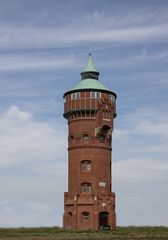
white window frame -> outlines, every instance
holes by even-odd
[[[82,220],[84,221],[88,221],[89,219],[89,214],[90,216],[89,212],[82,212]]]
[[[81,187],[82,192],[91,192],[92,191],[91,184],[89,183],[83,183],[82,182]]]
[[[113,102],[115,102],[115,96],[113,94],[109,94],[109,100]]]
[[[74,92],[76,93],[71,93],[71,100],[76,100],[80,98],[80,92]]]
[[[83,171],[90,172],[91,170],[91,161],[89,160],[82,160],[81,163],[81,170]]]
[[[101,92],[93,91],[91,92],[91,96],[89,97],[94,98],[100,99],[101,97]]]

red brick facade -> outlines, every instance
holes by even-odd
[[[115,202],[115,193],[112,192],[112,188],[111,171],[112,167],[111,150],[112,152],[111,144],[113,125],[113,120],[116,115],[115,103],[116,97],[115,93],[109,91],[101,90],[86,89],[66,92],[64,98],[65,102],[64,107],[64,116],[68,121],[68,192],[64,193],[64,229],[83,230],[87,230],[89,229],[96,230],[104,228],[109,228],[111,229],[116,227]]]

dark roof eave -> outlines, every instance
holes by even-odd
[[[88,73],[97,73],[99,75],[101,74],[97,71],[83,71],[79,74],[83,75],[81,74]]]
[[[92,91],[90,90],[95,91],[104,92],[113,94],[115,97],[116,98],[117,98],[117,94],[115,92],[108,90],[100,89],[90,88],[86,88],[84,89],[80,89],[70,90],[64,93],[63,98],[68,94],[75,93],[76,92],[80,92],[78,91],[82,92],[87,91]]]

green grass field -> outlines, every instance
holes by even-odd
[[[117,227],[117,229],[112,231],[81,231],[75,232],[77,231],[67,231],[61,228],[56,227],[52,227],[30,228],[0,228],[0,239],[7,240],[11,239],[24,240],[38,240],[42,239],[49,240],[63,240],[61,239],[70,240],[80,240],[84,239],[91,240],[106,240],[127,239],[131,240],[136,239],[166,239],[168,240],[168,227],[164,227],[160,226],[162,227]]]

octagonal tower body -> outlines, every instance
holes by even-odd
[[[115,193],[112,192],[112,172],[111,174],[112,164],[111,152],[112,150],[111,145],[113,126],[113,121],[116,116],[116,94],[104,86],[98,79],[99,74],[94,65],[91,56],[90,56],[85,70],[81,74],[81,81],[73,88],[64,94],[64,116],[68,122],[68,192],[64,193],[64,229],[82,230],[86,230],[90,229],[94,230],[103,229],[111,229],[116,227],[115,200]]]

